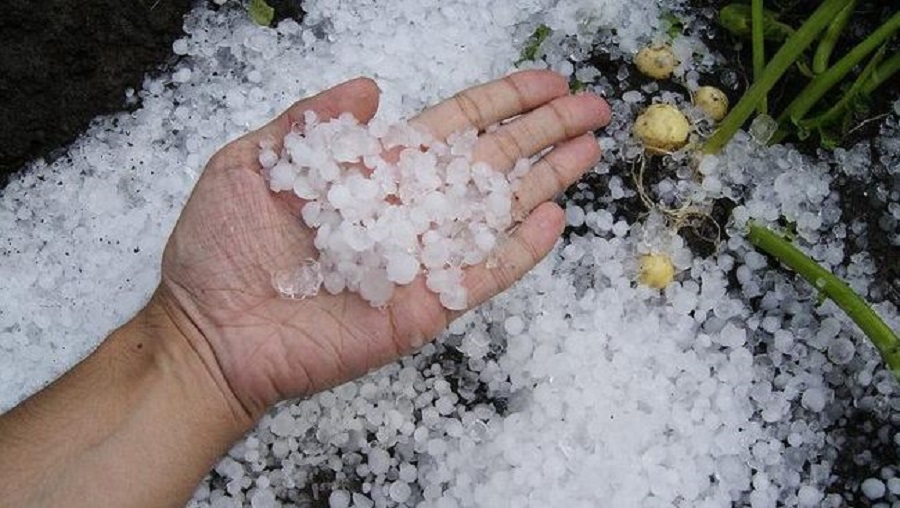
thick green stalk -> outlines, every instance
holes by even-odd
[[[869,54],[880,46],[898,30],[900,30],[900,10],[886,22],[826,71],[815,78],[801,91],[778,119],[779,124],[783,127],[789,122],[799,122],[821,98],[847,75],[857,65]]]
[[[752,49],[752,57],[754,81],[759,81],[765,68],[764,10],[763,0],[752,0],[751,5]],[[768,101],[764,96],[757,106],[757,112],[760,114],[767,114],[768,110]]]
[[[748,238],[755,246],[773,256],[787,266],[801,275],[821,293],[832,300],[860,327],[877,349],[896,379],[900,380],[900,339],[869,306],[866,302],[845,283],[803,253],[789,242],[765,227],[751,222],[749,229]]]
[[[856,0],[851,0],[849,4],[842,9],[827,28],[818,46],[813,59],[812,69],[815,74],[820,74],[826,71],[835,46],[841,34],[851,18],[855,8]]]
[[[762,75],[750,88],[721,123],[715,133],[708,139],[703,148],[704,152],[710,154],[720,151],[750,116],[756,107],[781,77],[794,63],[804,50],[808,48],[833,18],[835,13],[851,0],[825,0],[793,35],[789,37],[767,65]]]

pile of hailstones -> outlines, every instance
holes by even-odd
[[[409,284],[425,269],[427,288],[438,295],[443,306],[454,311],[466,308],[468,295],[463,283],[463,268],[485,262],[490,266],[492,250],[512,226],[511,199],[517,180],[530,169],[530,160],[520,160],[509,174],[496,171],[486,164],[472,161],[477,135],[474,129],[453,134],[444,143],[404,122],[390,125],[377,120],[362,126],[350,113],[321,123],[312,112],[305,113],[305,128],[286,135],[280,156],[271,142],[261,144],[260,160],[273,192],[290,191],[303,200],[302,221],[316,231],[315,242],[319,258],[298,260],[298,265],[273,273],[273,285],[284,298],[314,297],[322,286],[333,295],[349,289],[376,307],[387,304],[396,286]]]

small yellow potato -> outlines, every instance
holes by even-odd
[[[675,55],[670,46],[666,45],[647,46],[640,50],[634,58],[634,62],[640,72],[648,77],[659,80],[668,79],[680,62]]]
[[[709,118],[716,122],[720,121],[727,115],[729,107],[729,102],[725,93],[716,87],[708,86],[700,86],[694,94],[693,98],[695,106],[705,113]]]
[[[648,152],[655,154],[663,154],[670,153],[679,149],[687,143],[691,127],[687,118],[674,106],[667,104],[655,104],[650,106],[637,117],[633,130],[634,134],[641,140]]]
[[[671,283],[674,278],[675,272],[674,266],[669,256],[662,254],[647,254],[642,256],[638,277],[640,283],[655,289],[663,289]]]

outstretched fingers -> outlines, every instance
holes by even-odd
[[[474,159],[483,162],[500,171],[509,171],[519,159],[531,157],[549,147],[592,131],[606,125],[610,117],[610,108],[603,99],[595,95],[587,93],[560,97],[482,136],[475,147]]]
[[[552,71],[540,70],[530,70],[515,73],[494,81],[467,89],[444,101],[425,110],[411,120],[412,124],[423,128],[438,139],[443,140],[453,132],[473,128],[481,132],[489,126],[532,110],[558,97],[568,94],[568,85],[564,77]]]

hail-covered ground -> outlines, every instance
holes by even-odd
[[[699,165],[700,179],[675,158],[658,165],[673,172],[639,189],[622,166],[640,170],[640,151],[629,130],[636,114],[653,101],[677,103],[698,121],[696,137],[712,128],[685,104],[688,91],[716,73],[721,57],[703,45],[706,13],[680,14],[690,33],[672,41],[683,63],[676,74],[684,90],[661,92],[653,83],[628,90],[631,56],[643,45],[663,38],[677,4],[626,0],[539,0],[507,2],[413,0],[386,2],[322,0],[304,2],[305,20],[267,29],[252,24],[241,9],[199,7],[185,19],[186,36],[172,47],[181,58],[171,73],[149,80],[131,96],[141,104],[133,113],[99,119],[60,159],[48,165],[39,161],[1,192],[0,217],[5,239],[0,247],[0,408],[7,409],[66,370],[141,306],[156,285],[162,245],[206,160],[222,144],[266,121],[295,100],[360,74],[374,77],[382,90],[380,119],[396,121],[463,88],[513,71],[529,36],[543,23],[553,31],[532,66],[550,66],[608,97],[616,117],[598,140],[607,154],[591,175],[604,185],[582,184],[565,198],[570,232],[548,259],[506,293],[453,323],[448,332],[413,356],[326,393],[277,406],[216,467],[196,491],[191,507],[276,506],[595,507],[841,506],[842,492],[828,494],[842,481],[835,466],[843,460],[873,471],[870,478],[846,486],[855,505],[899,506],[900,467],[877,461],[900,453],[900,390],[860,331],[830,302],[821,303],[813,289],[751,248],[741,233],[747,219],[794,224],[796,242],[872,301],[891,327],[900,328],[898,313],[875,280],[876,263],[860,246],[874,234],[900,246],[900,102],[874,140],[814,160],[786,147],[764,148],[757,137],[741,133],[723,153]],[[686,203],[705,205],[726,198],[735,204],[715,252],[705,257],[693,251],[672,228]],[[886,172],[889,185],[871,189],[886,210],[877,224],[844,220],[836,180],[867,182],[874,171]],[[648,251],[670,254],[679,272],[663,292],[635,283],[639,257]],[[868,441],[861,443],[845,431],[847,418],[862,411]],[[603,74],[589,65],[591,54],[607,62]],[[635,214],[633,202],[657,203]]]

